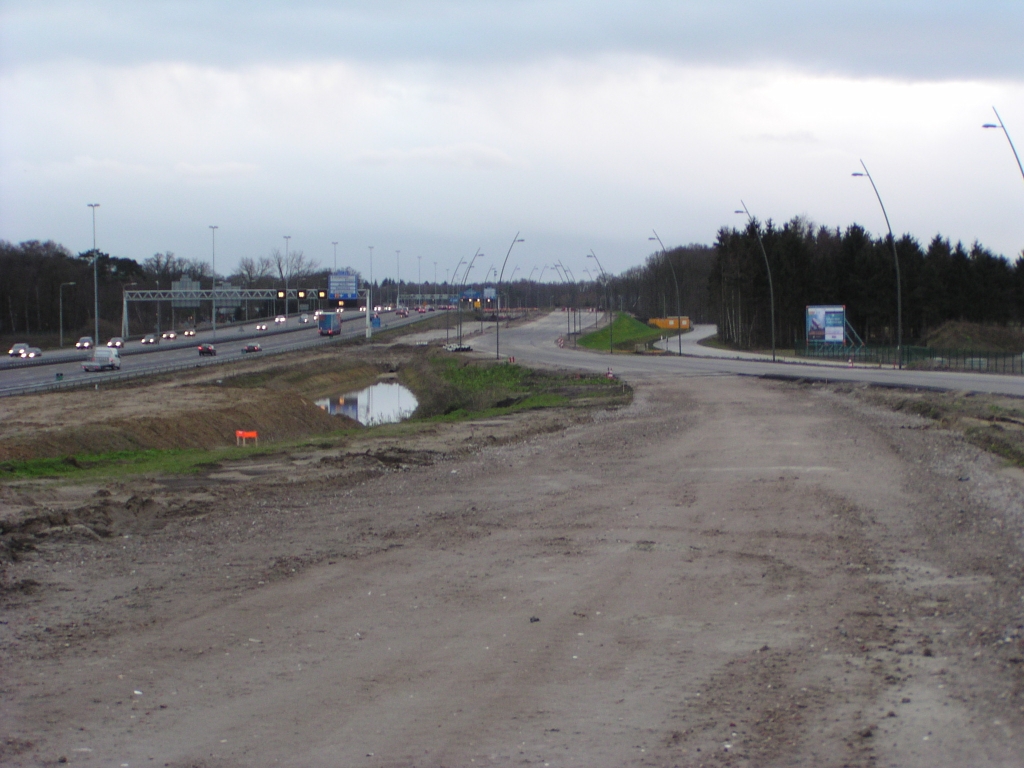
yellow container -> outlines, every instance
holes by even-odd
[[[689,316],[677,317],[673,316],[664,318],[652,318],[648,320],[648,324],[659,329],[676,331],[677,330],[687,331],[691,328]]]

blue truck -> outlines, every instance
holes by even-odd
[[[341,330],[341,319],[339,314],[335,312],[326,312],[320,315],[318,322],[319,336],[331,336],[340,334]]]

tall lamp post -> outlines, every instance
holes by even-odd
[[[366,298],[366,339],[372,338],[372,324],[371,320],[372,306],[372,267],[373,263],[372,258],[374,246],[368,246],[369,252],[369,279],[367,283]]]
[[[999,124],[986,123],[982,127],[987,129],[996,128],[1001,129],[1006,137],[1010,145],[1019,168],[1021,172],[1024,177],[1024,165],[1021,164],[1020,158],[1004,124],[994,106],[993,110],[996,115]]]
[[[65,282],[60,284],[59,289],[59,320],[60,324],[59,341],[59,347],[63,348],[63,289],[67,286],[75,286],[77,282]]]
[[[332,241],[333,251],[334,249],[334,254],[333,271],[337,272],[337,249],[338,241]]]
[[[868,178],[871,184],[881,208],[886,222],[894,259],[896,276],[897,306],[897,345],[898,367],[902,370],[902,311],[901,286],[899,262],[895,241],[887,213],[877,188],[862,159],[861,163],[864,173],[854,172],[851,176]]]
[[[216,231],[219,227],[216,225],[209,225],[211,232],[211,238],[212,272],[213,278],[211,294],[212,322],[213,340],[216,341],[216,302],[215,298],[216,284],[215,255],[215,235]],[[172,308],[172,316],[173,314],[173,306]]]
[[[101,206],[97,203],[87,204],[92,210],[93,255],[94,289],[94,346],[99,344],[99,318],[98,314],[99,310],[98,293],[98,253],[96,249],[96,224],[95,209]]]
[[[396,250],[396,304],[395,302],[396,310],[400,305],[400,250]]]
[[[649,237],[648,240],[657,240],[661,246],[663,258],[668,264],[672,273],[677,301],[677,323],[678,353],[681,357],[681,308],[678,281],[671,262],[668,258],[666,250],[661,240],[656,231],[652,229],[655,237]]]
[[[512,249],[516,243],[525,241],[519,237],[520,232],[517,232],[508,250],[499,275],[497,283],[497,303],[495,315],[496,317],[496,359],[500,359],[500,286],[503,276],[504,270]]]
[[[605,284],[606,302],[606,308],[608,312],[609,321],[608,325],[609,329],[609,351],[612,355],[614,350],[613,341],[613,327],[614,317],[609,303],[608,292],[608,283],[607,274],[604,270],[598,258],[592,248],[590,252],[586,257],[593,258],[597,264]]]
[[[287,320],[289,307],[288,292],[288,282],[290,269],[289,260],[290,262],[289,249],[291,236],[283,236],[286,243],[286,255],[282,271],[285,284],[284,309],[284,315]]]
[[[749,225],[754,229],[765,263],[768,277],[770,294],[770,312],[771,328],[772,350],[772,361],[776,361],[775,311],[774,306],[774,295],[772,277],[768,260],[761,236],[759,226],[750,213],[743,201],[741,199],[742,210],[735,211],[736,214],[745,214],[748,218]]]

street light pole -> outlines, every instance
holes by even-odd
[[[332,241],[332,245],[334,250],[334,267],[333,271],[337,272],[337,249],[338,241]]]
[[[366,339],[372,339],[372,325],[371,321],[372,305],[372,258],[374,246],[369,245],[369,279],[367,283],[366,300]]]
[[[1022,175],[1024,178],[1024,165],[1021,164],[1020,158],[1004,124],[994,106],[993,105],[993,110],[996,115],[999,124],[986,123],[981,127],[986,128],[998,128],[1002,130],[1008,141]]]
[[[289,307],[288,290],[288,283],[290,267],[289,247],[291,236],[283,236],[286,242],[286,256],[282,271],[285,283],[284,309],[285,309],[284,315],[287,321]]]
[[[216,342],[216,302],[215,298],[216,284],[215,253],[215,235],[218,225],[209,225],[211,232],[212,272],[213,278],[211,294],[213,342]],[[173,320],[173,305],[172,307],[172,322]]]
[[[95,209],[101,206],[97,203],[87,204],[92,210],[93,257],[94,287],[94,347],[99,344],[99,316],[98,287],[98,253],[96,249],[96,224]]]
[[[768,277],[770,293],[770,308],[772,351],[772,361],[776,361],[775,311],[774,306],[774,295],[772,277],[770,267],[759,229],[759,227],[750,213],[743,201],[741,199],[742,211],[738,210],[734,213],[747,215],[750,226],[753,227],[765,262]]]
[[[609,321],[608,325],[609,329],[609,351],[612,355],[614,350],[613,341],[613,326],[614,318],[609,301],[608,290],[608,282],[607,275],[592,248],[590,253],[586,256],[594,259],[598,266],[605,283],[606,303],[606,308],[608,313]]]
[[[898,367],[902,370],[902,311],[901,286],[899,261],[894,238],[887,213],[877,188],[862,159],[861,163],[864,173],[856,172],[851,175],[857,177],[868,177],[882,210],[887,226],[894,259],[896,275],[897,305],[897,345]]]
[[[400,305],[400,250],[396,250],[396,310]]]
[[[679,355],[681,356],[681,335],[682,331],[681,324],[681,311],[679,289],[678,281],[671,260],[668,259],[666,250],[661,240],[656,231],[652,229],[654,236],[647,239],[652,240],[657,240],[661,246],[663,258],[669,265],[673,278],[677,301],[677,318],[678,350]]]
[[[523,238],[519,238],[519,232],[517,232],[512,241],[503,262],[500,275],[498,276],[497,287],[497,300],[495,316],[496,316],[496,359],[500,359],[500,286],[503,276],[504,270],[512,249],[517,242],[524,242]]]
[[[67,286],[75,286],[77,282],[66,282],[59,285],[59,305],[60,313],[59,320],[60,324],[59,341],[59,347],[62,348],[63,344],[63,288]]]

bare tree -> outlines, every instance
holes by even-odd
[[[305,257],[302,251],[292,251],[283,255],[279,249],[274,249],[271,253],[270,259],[284,285],[286,297],[285,302],[285,314],[288,314],[288,304],[287,293],[289,289],[289,285],[297,280],[308,276],[319,269],[319,262]]]
[[[257,287],[259,283],[272,275],[274,270],[274,264],[270,258],[264,256],[257,259],[249,257],[244,257],[240,259],[238,269],[236,275],[241,281],[244,287],[249,288]]]

